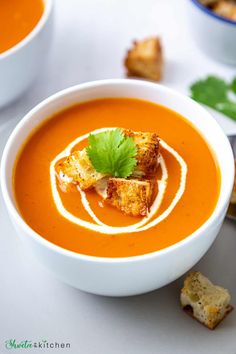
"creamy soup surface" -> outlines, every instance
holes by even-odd
[[[91,101],[71,107],[47,119],[41,126],[36,129],[23,146],[16,163],[13,181],[14,185],[15,195],[19,210],[26,222],[37,232],[47,240],[66,249],[82,254],[105,257],[123,257],[139,255],[156,251],[168,247],[185,238],[193,232],[209,218],[215,207],[218,198],[220,185],[220,175],[215,158],[209,147],[197,130],[182,117],[173,111],[162,106],[144,101],[133,99],[114,98]],[[134,131],[153,132],[157,133],[160,138],[160,152],[165,165],[167,175],[164,192],[158,208],[154,215],[146,222],[143,218],[126,215],[109,204],[101,202],[102,198],[93,189],[83,193],[87,204],[83,201],[82,195],[78,191],[66,192],[61,190],[50,173],[53,162],[74,141],[73,150],[82,149],[89,143],[86,137],[76,143],[79,137],[94,131],[107,128],[112,129],[116,127],[130,129]],[[99,226],[86,209],[86,204],[90,209],[103,226]],[[92,225],[92,229],[83,226],[75,220],[82,220]],[[57,206],[58,199],[69,217]],[[141,228],[132,229],[132,225],[142,223]],[[162,179],[165,170],[161,169],[158,178]],[[186,167],[185,183],[183,183],[184,171],[184,163]],[[131,227],[128,232],[124,231],[126,226]],[[177,203],[171,209],[174,199]]]
[[[0,0],[0,53],[2,53],[19,43],[22,40],[32,31],[39,21],[43,13],[44,9],[44,5],[43,0]]]

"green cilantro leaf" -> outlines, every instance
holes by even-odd
[[[216,109],[220,112],[233,119],[234,120],[236,120],[236,103],[232,102],[221,102],[216,105]]]
[[[135,157],[137,153],[136,145],[132,137],[125,137],[121,129],[115,129],[96,134],[90,134],[88,139],[89,145],[86,149],[87,153],[92,164],[96,171],[101,173],[110,175],[116,177],[126,178],[131,175],[137,162]]]
[[[191,97],[195,100],[212,108],[220,112],[234,120],[236,120],[236,78],[229,84],[222,79],[218,77],[212,76],[208,76],[206,79],[197,81],[190,87],[191,93]]]

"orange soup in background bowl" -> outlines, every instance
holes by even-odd
[[[12,134],[4,151],[1,169],[2,190],[8,211],[18,233],[44,265],[64,282],[83,290],[97,294],[119,296],[138,294],[156,289],[174,280],[188,270],[203,256],[214,240],[222,224],[232,190],[234,174],[233,156],[228,140],[212,117],[198,104],[187,98],[159,85],[135,80],[109,80],[76,86],[58,93],[43,102],[35,108],[21,121]],[[125,176],[123,159],[132,165],[132,158],[136,159],[134,166]],[[136,147],[135,155],[128,158],[125,152],[134,143]],[[114,173],[105,170],[106,164],[116,168]]]
[[[53,0],[13,0],[9,1],[0,1],[0,75],[1,79],[0,84],[0,108],[13,100],[26,90],[40,70],[49,49],[51,41],[52,23],[52,4]]]
[[[10,1],[1,1],[0,6],[0,33],[2,34],[0,44],[0,53],[3,53],[17,44],[21,41],[35,28],[42,16],[44,11],[44,0],[12,0]]]

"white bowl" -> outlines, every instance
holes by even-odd
[[[42,16],[38,23],[32,31],[21,41],[13,47],[6,51],[0,54],[0,108],[6,105],[15,99],[27,89],[33,81],[37,74],[39,74],[49,50],[52,34],[53,0],[44,0],[45,8]]]
[[[144,293],[161,287],[173,281],[191,268],[205,253],[215,239],[224,219],[232,190],[234,175],[234,160],[229,141],[219,126],[206,110],[194,101],[167,88],[156,84],[135,80],[118,79],[93,82],[72,87],[62,91],[48,98],[29,112],[15,128],[8,141],[3,154],[1,168],[1,182],[3,196],[11,219],[19,236],[28,245],[30,250],[41,262],[48,269],[64,282],[82,290],[97,294],[113,296],[124,296]],[[213,213],[207,221],[195,232],[183,240],[165,249],[144,255],[124,258],[106,258],[83,255],[66,250],[47,241],[28,226],[17,210],[12,184],[12,177],[15,161],[20,149],[27,138],[35,128],[51,115],[73,104],[105,97],[127,97],[143,99],[152,102],[159,103],[178,112],[195,125],[212,148],[217,158],[222,176],[219,200]]]
[[[236,22],[220,16],[216,14],[212,11],[203,5],[197,0],[188,0],[187,15],[189,22],[190,29],[196,42],[201,49],[208,55],[214,59],[229,64],[236,65],[236,47],[235,43],[236,33]]]

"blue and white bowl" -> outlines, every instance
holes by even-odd
[[[194,38],[199,47],[208,55],[214,59],[223,62],[227,64],[236,65],[236,22],[216,14],[205,6],[200,3],[199,0],[188,0],[188,5],[187,14],[189,22],[190,27]]]

